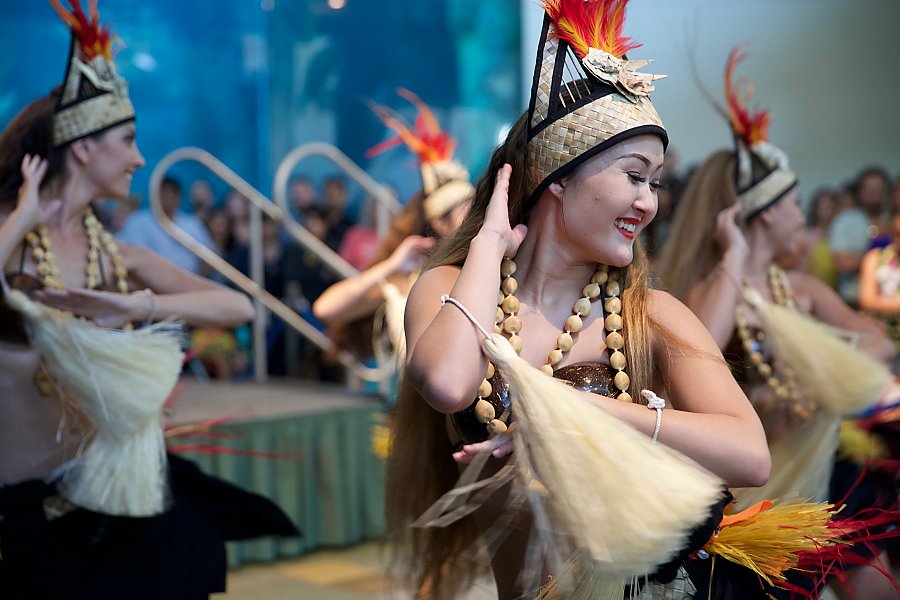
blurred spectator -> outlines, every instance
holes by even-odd
[[[896,343],[900,341],[900,215],[895,215],[892,220],[892,242],[883,248],[875,248],[867,252],[862,260],[859,290],[860,308],[877,314],[887,322],[887,332]]]
[[[852,183],[843,186],[837,196],[837,213],[839,214],[847,210],[857,208],[858,204],[854,185]]]
[[[806,257],[806,264],[801,266],[833,288],[837,286],[837,272],[829,245],[828,232],[831,224],[837,215],[839,208],[837,195],[831,190],[826,188],[821,188],[815,192],[811,201],[808,213],[807,226],[804,232],[804,253]]]
[[[884,172],[876,168],[868,168],[862,172],[856,180],[855,189],[858,202],[858,207],[843,211],[835,218],[829,230],[829,242],[838,276],[837,290],[844,300],[853,306],[858,306],[859,282],[859,269],[863,255],[869,248],[886,244],[888,196],[888,181]]]
[[[324,242],[328,233],[328,225],[326,212],[322,206],[314,205],[304,211],[302,217],[307,229],[320,240]]]
[[[211,211],[207,220],[206,224],[214,249],[219,256],[228,259],[235,248],[235,240],[233,232],[232,217],[224,208],[220,207]]]
[[[249,200],[243,194],[233,189],[228,192],[223,202],[224,208],[231,220],[233,237],[236,246],[243,246],[249,244],[250,238],[249,211]]]
[[[894,182],[892,191],[891,208],[891,212],[892,216],[900,215],[900,176]]]
[[[149,209],[143,209],[129,216],[118,236],[124,242],[149,248],[179,267],[194,273],[199,273],[201,262],[193,253],[172,238],[162,227]],[[203,223],[194,215],[188,214],[180,210],[181,198],[181,187],[178,181],[170,177],[165,177],[160,185],[160,199],[163,211],[179,228],[208,248],[212,248],[212,241]]]
[[[198,179],[192,183],[189,192],[189,200],[193,212],[199,219],[205,223],[213,210],[214,196],[212,188],[209,182],[202,179]]]
[[[334,176],[326,178],[324,186],[324,206],[328,230],[324,240],[327,245],[334,250],[338,249],[347,230],[353,225],[353,221],[349,219],[346,213],[349,198],[345,182],[341,177]]]
[[[289,191],[290,206],[292,207],[295,215],[300,216],[311,206],[317,203],[317,194],[314,186],[311,180],[305,176],[297,176],[291,180]]]
[[[196,357],[202,364],[208,375],[213,378],[229,380],[245,371],[249,362],[245,350],[239,347],[235,334],[232,330],[218,329],[195,329],[191,334],[191,343],[192,351]]]
[[[299,303],[308,307],[311,302],[337,279],[324,266],[313,253],[307,252],[292,242],[288,242],[280,235],[277,223],[269,218],[264,218],[262,231],[265,272],[264,288],[275,297],[283,300],[287,297],[289,288],[293,288],[290,295],[300,294],[305,302]],[[287,375],[289,371],[286,357],[287,326],[278,318],[273,316],[267,335],[267,346],[269,351],[268,372],[272,375]],[[233,255],[233,265],[247,275],[250,271],[250,253],[248,245],[237,246]],[[317,212],[318,207],[312,207],[310,211]],[[292,299],[291,304],[295,304],[296,299]]]
[[[379,244],[378,234],[375,228],[375,215],[378,207],[375,199],[370,198],[364,210],[364,218],[362,222],[351,226],[346,232],[339,247],[339,255],[358,270],[363,270],[371,265]]]
[[[94,210],[97,217],[108,231],[113,234],[118,234],[130,214],[137,210],[140,204],[140,196],[133,194],[123,201],[114,201],[108,200],[94,205]]]

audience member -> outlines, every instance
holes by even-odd
[[[290,206],[296,216],[301,217],[308,208],[318,202],[317,193],[313,184],[310,178],[305,176],[296,176],[291,181],[289,189],[289,194]]]
[[[895,215],[891,221],[893,237],[890,244],[881,248],[873,248],[866,253],[861,263],[859,291],[860,307],[864,310],[874,313],[885,320],[888,334],[896,343],[900,343],[900,215]]]
[[[814,193],[810,203],[803,243],[803,254],[806,263],[799,265],[833,288],[837,287],[837,272],[828,239],[828,231],[839,210],[838,198],[834,191],[826,188],[821,188]]]
[[[236,190],[232,189],[227,194],[223,202],[224,209],[231,218],[232,228],[232,232],[236,246],[248,245],[250,241],[249,208],[249,200],[242,194]]]
[[[856,178],[855,189],[858,203],[856,207],[841,212],[834,220],[829,230],[828,238],[838,276],[838,292],[845,301],[854,306],[858,306],[859,270],[863,255],[869,248],[883,246],[889,240],[884,235],[887,230],[888,186],[887,178],[884,172],[877,168],[867,168]]]
[[[179,267],[194,273],[200,273],[201,262],[199,258],[169,235],[163,228],[149,209],[142,209],[129,216],[118,236],[123,241],[136,245],[147,247]],[[203,223],[194,215],[183,212],[180,207],[182,197],[180,184],[175,178],[167,177],[162,180],[160,191],[160,199],[164,213],[182,230],[208,248],[212,248],[212,241]]]
[[[364,216],[363,221],[348,228],[341,241],[338,252],[340,256],[358,270],[363,270],[370,266],[379,246],[378,232],[375,227],[375,216],[377,208],[377,200],[370,198],[364,209]]]
[[[324,241],[333,250],[337,251],[346,232],[354,224],[347,214],[347,207],[349,198],[345,182],[341,177],[332,176],[325,179],[324,190],[324,206],[328,230]]]
[[[208,181],[201,179],[193,181],[189,191],[189,200],[193,212],[201,221],[205,223],[213,209],[214,201],[213,189]]]

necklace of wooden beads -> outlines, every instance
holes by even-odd
[[[805,419],[811,417],[815,410],[815,403],[805,397],[797,383],[795,375],[789,367],[781,364],[778,375],[770,363],[766,362],[761,350],[766,338],[764,331],[759,331],[755,336],[751,333],[743,307],[736,308],[736,324],[743,348],[751,363],[778,400],[788,402],[793,412],[798,416]],[[791,287],[784,270],[773,264],[768,267],[768,283],[775,303],[794,310],[795,304]]]
[[[102,246],[109,255],[114,268],[117,290],[122,293],[127,293],[129,289],[127,278],[128,274],[113,236],[106,230],[89,207],[83,221],[88,238],[88,260],[86,270],[86,289],[96,289],[101,282],[100,251]],[[36,264],[36,269],[45,287],[61,290],[65,289],[60,276],[60,271],[55,261],[55,256],[47,227],[42,225],[37,232],[30,232],[25,236],[32,249],[32,255]]]
[[[573,334],[580,332],[584,325],[583,318],[590,315],[593,302],[605,292],[604,308],[607,314],[604,324],[607,332],[605,343],[610,352],[609,358],[610,364],[617,372],[614,378],[614,384],[619,391],[617,399],[627,402],[633,402],[628,390],[631,380],[625,371],[627,363],[624,350],[621,290],[618,271],[610,271],[607,265],[600,265],[582,291],[582,297],[575,302],[572,315],[567,318],[562,333],[557,337],[556,346],[549,354],[546,362],[539,370],[551,377],[555,368],[574,344]],[[501,282],[494,328],[495,333],[505,332],[509,337],[510,343],[517,353],[521,353],[522,341],[519,335],[522,327],[521,319],[517,316],[521,304],[514,294],[519,286],[513,275],[517,268],[513,258],[505,257],[501,265]],[[489,362],[485,376],[479,387],[475,408],[476,418],[485,425],[489,434],[493,436],[506,431],[507,424],[496,415],[493,405],[483,398],[491,395],[492,387],[489,381],[495,373],[495,367]]]
[[[83,221],[88,237],[88,261],[86,269],[86,289],[96,289],[101,282],[100,254],[101,244],[109,255],[113,264],[118,292],[125,293],[129,291],[127,279],[128,274],[113,236],[106,230],[89,207]],[[55,260],[55,256],[47,227],[42,225],[36,232],[29,232],[25,237],[31,248],[32,256],[36,264],[36,270],[44,287],[61,290],[65,288],[61,278],[61,272]],[[50,395],[54,388],[53,381],[41,363],[34,376],[34,383],[43,395]],[[130,329],[131,325],[126,323],[125,328]]]

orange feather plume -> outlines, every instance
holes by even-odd
[[[732,129],[745,143],[749,147],[759,142],[768,141],[768,128],[770,121],[770,112],[766,111],[751,112],[747,106],[753,94],[753,87],[751,82],[745,79],[733,80],[734,71],[739,63],[747,56],[737,48],[733,48],[729,55],[725,73],[725,97]]]
[[[397,134],[393,137],[370,148],[365,155],[368,159],[403,143],[419,158],[421,163],[431,163],[451,160],[455,146],[455,140],[448,134],[440,129],[439,123],[430,108],[413,93],[400,87],[396,92],[419,110],[412,127],[399,114],[387,107],[371,103],[372,110],[385,124]]]
[[[628,0],[543,0],[542,5],[554,24],[555,36],[569,43],[577,55],[583,59],[588,53],[590,48],[600,49],[620,59],[628,51],[641,46],[630,39],[622,36],[622,32]]]
[[[65,9],[58,0],[49,0],[63,22],[70,27],[79,43],[85,57],[88,62],[99,56],[112,60],[112,44],[113,38],[109,29],[102,27],[99,22],[99,14],[97,10],[97,0],[89,0],[88,7],[90,18],[86,16],[80,5],[80,0],[69,0],[68,4],[72,7],[71,11]]]

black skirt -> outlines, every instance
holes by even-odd
[[[225,590],[227,565],[224,542],[268,535],[298,535],[297,529],[272,501],[200,472],[195,464],[170,454],[169,469],[173,503],[170,509],[158,516],[143,518],[109,516],[78,508],[48,520],[45,504],[52,504],[57,495],[55,487],[38,479],[0,488],[0,598],[7,600],[80,599],[196,600]]]

